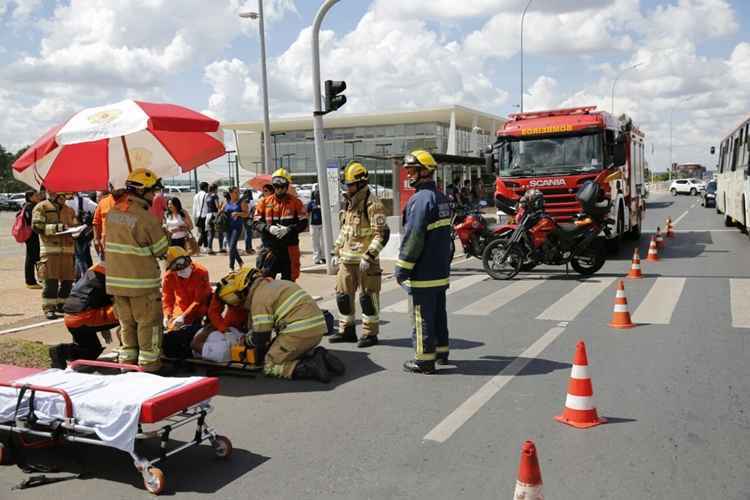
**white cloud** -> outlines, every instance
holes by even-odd
[[[524,111],[532,111],[554,109],[559,106],[559,101],[558,82],[554,78],[542,75],[538,78],[524,95]]]
[[[246,117],[250,114],[255,114],[260,103],[260,90],[258,84],[249,77],[249,69],[245,63],[237,59],[219,61],[212,63],[205,68],[204,75],[205,80],[210,84],[213,90],[208,102],[209,107],[207,112],[224,120],[237,120]]]
[[[420,0],[377,0],[373,8],[377,15],[382,17],[405,18],[430,18],[449,19],[483,17],[493,15],[501,11],[516,11],[520,12],[528,5],[528,0],[462,0],[460,4],[453,0],[432,0],[428,2]],[[531,4],[529,12],[542,11],[550,13],[572,12],[595,7],[604,7],[615,0],[580,0],[573,2],[569,0],[537,0]]]

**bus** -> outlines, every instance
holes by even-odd
[[[736,128],[721,142],[719,150],[718,172],[716,176],[717,183],[716,200],[716,209],[718,214],[724,214],[726,227],[739,226],[743,232],[747,233],[750,220],[750,136],[750,117]]]

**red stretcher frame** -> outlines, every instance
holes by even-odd
[[[159,395],[144,402],[141,407],[139,430],[135,440],[160,439],[160,453],[158,457],[148,459],[131,452],[135,467],[143,476],[144,485],[149,492],[159,494],[165,487],[165,474],[154,465],[177,453],[207,441],[211,443],[218,458],[226,459],[232,454],[231,440],[218,434],[206,424],[206,418],[214,409],[206,400],[218,394],[219,383],[216,377],[207,377],[200,380]],[[97,438],[94,428],[81,425],[76,421],[74,403],[63,389],[23,384],[16,381],[44,370],[18,367],[0,364],[0,387],[21,388],[26,386],[29,397],[32,391],[58,394],[65,402],[66,417],[51,426],[28,422],[23,416],[14,422],[0,422],[0,430],[18,434],[21,447],[41,447],[58,445],[68,441],[110,447]],[[100,361],[76,360],[67,365],[73,370],[83,367],[114,369],[120,371],[143,371],[139,366]],[[171,431],[196,421],[196,429],[193,439],[175,448],[168,449]],[[0,464],[9,463],[9,450],[0,444]],[[140,424],[157,425],[155,429],[145,432]],[[36,437],[36,441],[27,441],[25,437]]]

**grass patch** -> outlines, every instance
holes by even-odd
[[[7,364],[24,367],[33,368],[50,368],[50,360],[47,345],[41,342],[37,342],[19,339],[8,339],[6,340],[0,340],[0,364]]]

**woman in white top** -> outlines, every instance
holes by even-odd
[[[178,246],[186,249],[186,238],[188,234],[193,228],[193,224],[190,217],[187,212],[183,210],[180,198],[174,197],[168,200],[168,209],[166,213],[164,226],[170,237],[170,246]]]

